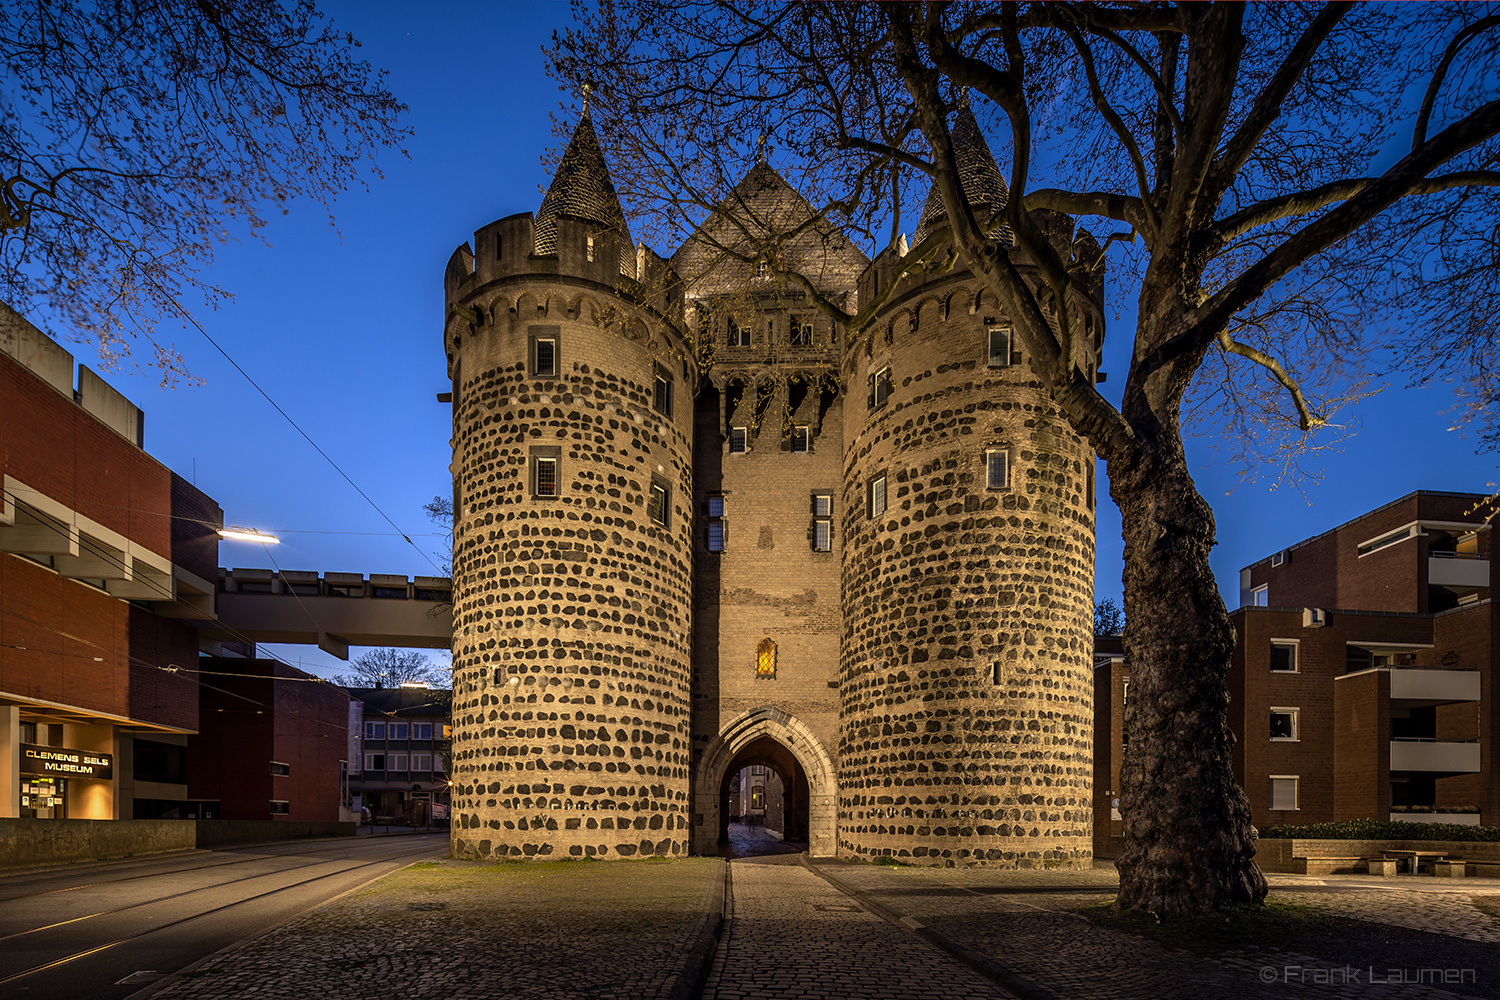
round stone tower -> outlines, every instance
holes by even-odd
[[[588,115],[575,131],[540,211],[493,222],[455,252],[445,275],[445,340],[453,407],[453,849],[460,855],[491,857],[629,857],[686,854],[689,840],[692,426],[696,370],[681,333],[681,289],[666,262],[632,241]]]
[[[1033,865],[1086,864],[1091,859],[1093,510],[1094,455],[1051,404],[1003,310],[972,274],[908,277],[862,336],[850,338],[842,363],[846,384],[844,465],[840,778],[840,855],[862,857],[894,856],[924,863]],[[970,111],[962,107],[953,128],[964,190],[971,203],[1000,208],[1007,190]],[[1103,336],[1102,274],[1094,273],[1078,301],[1088,332],[1074,362],[1094,373]],[[1075,246],[1070,219],[1038,218],[1067,260],[1097,249],[1085,233]],[[858,298],[868,302],[890,282],[898,252],[889,249],[862,275]],[[918,242],[943,220],[942,200],[932,192],[915,235]],[[1011,256],[1024,273],[1035,273],[1020,250]]]

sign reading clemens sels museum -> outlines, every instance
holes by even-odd
[[[19,769],[22,773],[104,779],[112,778],[112,754],[100,752],[76,750],[22,743],[20,749],[21,760]]]

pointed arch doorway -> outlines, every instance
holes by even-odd
[[[705,751],[694,784],[695,810],[701,818],[695,825],[694,853],[718,854],[721,841],[728,841],[732,785],[742,769],[764,767],[767,780],[773,775],[780,781],[784,798],[780,816],[784,818],[784,841],[803,844],[812,856],[833,856],[836,850],[836,782],[831,760],[811,731],[796,718],[767,705],[743,714],[728,723]],[[754,814],[742,784],[741,815]]]

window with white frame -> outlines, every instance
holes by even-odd
[[[1294,673],[1298,672],[1298,642],[1294,640],[1273,640],[1271,641],[1270,662],[1270,671],[1275,672],[1281,672]]]
[[[814,493],[811,497],[811,508],[813,517],[812,532],[812,547],[814,551],[826,552],[831,550],[833,494],[829,493]]]
[[[789,346],[811,346],[813,342],[813,324],[809,318],[793,316],[789,318]]]
[[[810,449],[810,439],[811,435],[810,426],[804,425],[796,425],[791,428],[790,451],[794,453],[807,453]]]
[[[868,403],[872,408],[885,405],[892,391],[892,373],[889,366],[885,366],[876,370],[869,375],[870,390]]]
[[[555,377],[558,373],[558,353],[559,327],[533,327],[530,335],[531,375],[538,377]]]
[[[428,753],[412,754],[411,761],[411,769],[415,772],[429,772],[432,768],[432,755]]]
[[[532,449],[531,461],[532,497],[539,499],[554,499],[560,497],[560,447],[541,447]]]
[[[653,408],[661,414],[667,417],[672,417],[672,380],[670,375],[662,369],[657,368],[653,385]]]
[[[431,723],[414,723],[412,726],[412,739],[417,740],[431,740],[433,727]]]
[[[992,326],[987,329],[987,365],[992,368],[1009,366],[1011,362],[1011,351],[1012,331],[1010,327],[1004,326]]]
[[[290,776],[290,764],[274,761],[269,762],[269,773],[274,776]]]
[[[399,724],[392,723],[389,727],[390,738],[394,740],[405,741],[408,737],[408,724],[403,723]]]
[[[1270,775],[1270,810],[1277,811],[1291,811],[1299,809],[1298,800],[1298,794],[1299,776]]]
[[[990,489],[1004,489],[1009,487],[1008,476],[1009,472],[1008,463],[1009,453],[1007,449],[999,448],[986,449],[986,487]]]
[[[871,478],[867,486],[867,516],[872,519],[882,516],[886,509],[886,494],[887,480],[884,473]]]
[[[1284,707],[1271,707],[1269,711],[1270,720],[1269,731],[1269,738],[1273,741],[1299,741],[1299,709]]]
[[[285,800],[270,800],[269,805],[269,812],[274,815],[289,815],[289,802]]]
[[[1268,585],[1262,585],[1251,589],[1251,606],[1261,607],[1265,607],[1269,606]]]
[[[730,454],[745,454],[748,449],[748,427],[732,427],[729,432],[728,449]]]
[[[664,482],[654,479],[649,489],[647,512],[651,521],[663,527],[667,527],[669,520],[670,496],[669,488]]]
[[[364,770],[369,771],[381,771],[385,770],[386,764],[386,754],[364,754]]]
[[[389,770],[397,772],[405,772],[407,768],[408,755],[403,753],[397,753],[388,755]]]
[[[385,723],[367,721],[365,724],[365,739],[385,740],[386,728]]]
[[[727,345],[731,347],[751,347],[751,331],[748,326],[743,328],[733,319],[728,319],[727,324]]]

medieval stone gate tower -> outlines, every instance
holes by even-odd
[[[639,856],[713,852],[724,828],[725,782],[742,767],[760,763],[780,775],[788,796],[787,834],[817,855],[896,856],[931,863],[1082,863],[1090,856],[1093,456],[1046,400],[1002,312],[967,273],[902,281],[871,325],[849,332],[735,243],[733,229],[715,214],[667,262],[632,242],[589,118],[583,118],[538,213],[497,220],[456,251],[447,268],[445,337],[454,411],[454,850],[484,856]],[[842,233],[816,225],[778,243],[778,264],[799,271],[851,312],[892,280],[898,247],[870,262]],[[730,196],[771,235],[795,229],[811,215],[805,200],[764,162]],[[1003,205],[1006,187],[967,108],[954,124],[970,201]],[[1100,277],[1080,295],[1090,332],[1075,361],[1092,372],[1103,337]],[[1041,220],[1068,255],[1098,254],[1064,216]],[[941,224],[941,202],[931,197],[917,236]]]

